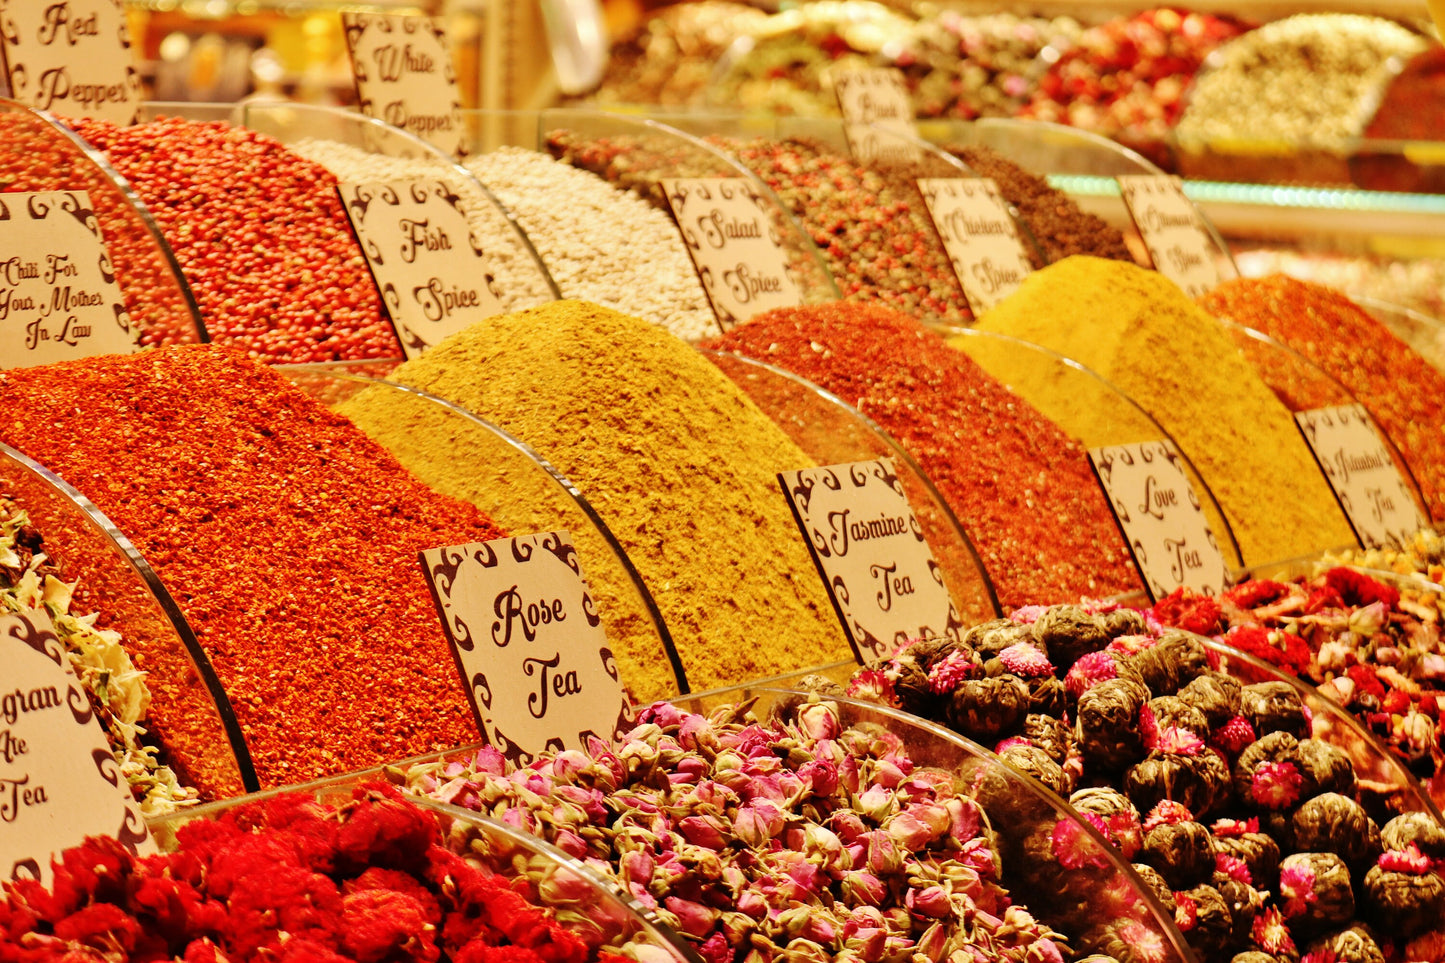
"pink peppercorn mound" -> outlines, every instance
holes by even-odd
[[[174,960],[195,961],[289,961],[315,963],[435,963],[440,959],[521,963],[583,963],[608,960],[558,923],[549,911],[527,902],[506,879],[483,872],[440,845],[435,817],[404,800],[397,789],[379,784],[355,789],[351,801],[334,808],[300,794],[286,794],[230,810],[215,821],[195,821],[179,827],[175,852],[137,859],[112,838],[93,838],[61,855],[50,890],[30,880],[7,883],[0,905],[0,961]],[[400,857],[374,844],[378,837],[406,841]]]
[[[1380,427],[1399,448],[1421,488],[1432,520],[1445,520],[1445,385],[1445,377],[1379,322],[1343,294],[1323,286],[1278,274],[1256,279],[1235,279],[1218,287],[1199,302],[1217,316],[1266,332],[1309,358],[1349,389],[1364,404]]]
[[[873,418],[911,453],[933,480],[974,541],[1002,603],[1013,606],[1126,592],[1139,587],[1125,546],[1079,444],[942,339],[907,316],[887,308],[841,303],[766,312],[712,343],[713,347],[739,352],[788,369],[839,395]]]
[[[199,123],[169,118],[127,128],[91,119],[70,121],[79,134],[104,153],[150,208],[189,281],[213,341],[237,347],[268,363],[298,363],[400,356],[400,348],[382,312],[381,301],[335,191],[336,178],[324,168],[293,153],[271,137],[219,122]]]
[[[0,438],[51,468],[91,498],[137,545],[169,587],[213,662],[241,723],[263,784],[282,785],[476,740],[477,734],[416,558],[421,549],[501,537],[497,528],[473,506],[426,489],[380,446],[265,367],[225,348],[199,344],[0,373],[0,396],[6,399]],[[175,735],[189,730],[165,692],[185,680],[152,678],[158,728]]]

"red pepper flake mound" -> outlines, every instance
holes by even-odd
[[[112,838],[94,837],[61,855],[51,890],[30,879],[7,884],[0,905],[0,960],[268,960],[369,963],[506,960],[510,963],[586,963],[609,958],[560,925],[551,911],[528,902],[508,879],[482,871],[442,846],[435,816],[406,801],[394,787],[378,784],[355,788],[352,800],[336,808],[299,794],[285,794],[229,810],[215,821],[195,820],[177,829],[175,852],[137,859]]]
[[[165,118],[125,129],[99,120],[69,121],[80,135],[104,153],[149,207],[187,277],[213,341],[243,349],[253,357],[272,363],[300,363],[400,356],[400,349],[382,311],[380,299],[335,190],[336,178],[323,167],[295,154],[271,137],[220,122],[201,123]]]
[[[967,529],[1004,605],[1012,607],[1086,595],[1105,596],[1140,588],[1124,544],[1080,445],[965,356],[911,318],[889,309],[843,302],[767,312],[712,343],[715,347],[736,351],[793,371],[842,397],[876,420],[918,460]]]
[[[1211,313],[1270,334],[1320,366],[1354,394],[1401,452],[1422,489],[1432,519],[1445,520],[1445,385],[1445,377],[1379,322],[1344,295],[1326,287],[1277,274],[1264,278],[1236,279],[1221,285],[1199,302]]]
[[[497,528],[472,505],[436,494],[414,479],[386,451],[267,368],[215,346],[181,346],[125,357],[113,356],[0,373],[0,395],[7,400],[0,438],[45,464],[90,497],[137,545],[170,589],[212,660],[238,714],[263,784],[281,785],[474,741],[476,732],[415,555],[420,549],[501,537]],[[152,679],[158,723],[178,742],[187,720],[175,717],[163,680]]]

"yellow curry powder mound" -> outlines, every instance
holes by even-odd
[[[1076,255],[1030,275],[1019,289],[980,318],[976,327],[1037,343],[1081,362],[1112,381],[1148,411],[1172,435],[1203,476],[1229,520],[1246,564],[1259,564],[1355,543],[1352,532],[1288,411],[1262,381],[1216,321],[1164,276],[1126,263]]]
[[[396,369],[392,380],[437,394],[504,428],[526,442],[573,482],[605,520],[648,585],[676,644],[691,688],[696,691],[851,658],[850,650],[776,480],[777,471],[813,466],[813,461],[705,357],[660,327],[602,306],[580,301],[561,301],[479,322]],[[627,639],[613,639],[623,682],[642,700],[675,692],[672,669],[656,645],[633,646]]]

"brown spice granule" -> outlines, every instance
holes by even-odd
[[[422,548],[495,538],[503,534],[473,506],[434,493],[415,480],[384,450],[271,371],[231,351],[213,346],[184,346],[124,357],[113,356],[0,373],[0,394],[8,401],[0,438],[50,467],[92,499],[134,541],[168,586],[212,660],[243,727],[263,786],[281,785],[473,741],[478,737],[415,555]],[[160,691],[152,709],[164,727],[181,727],[168,693]]]

